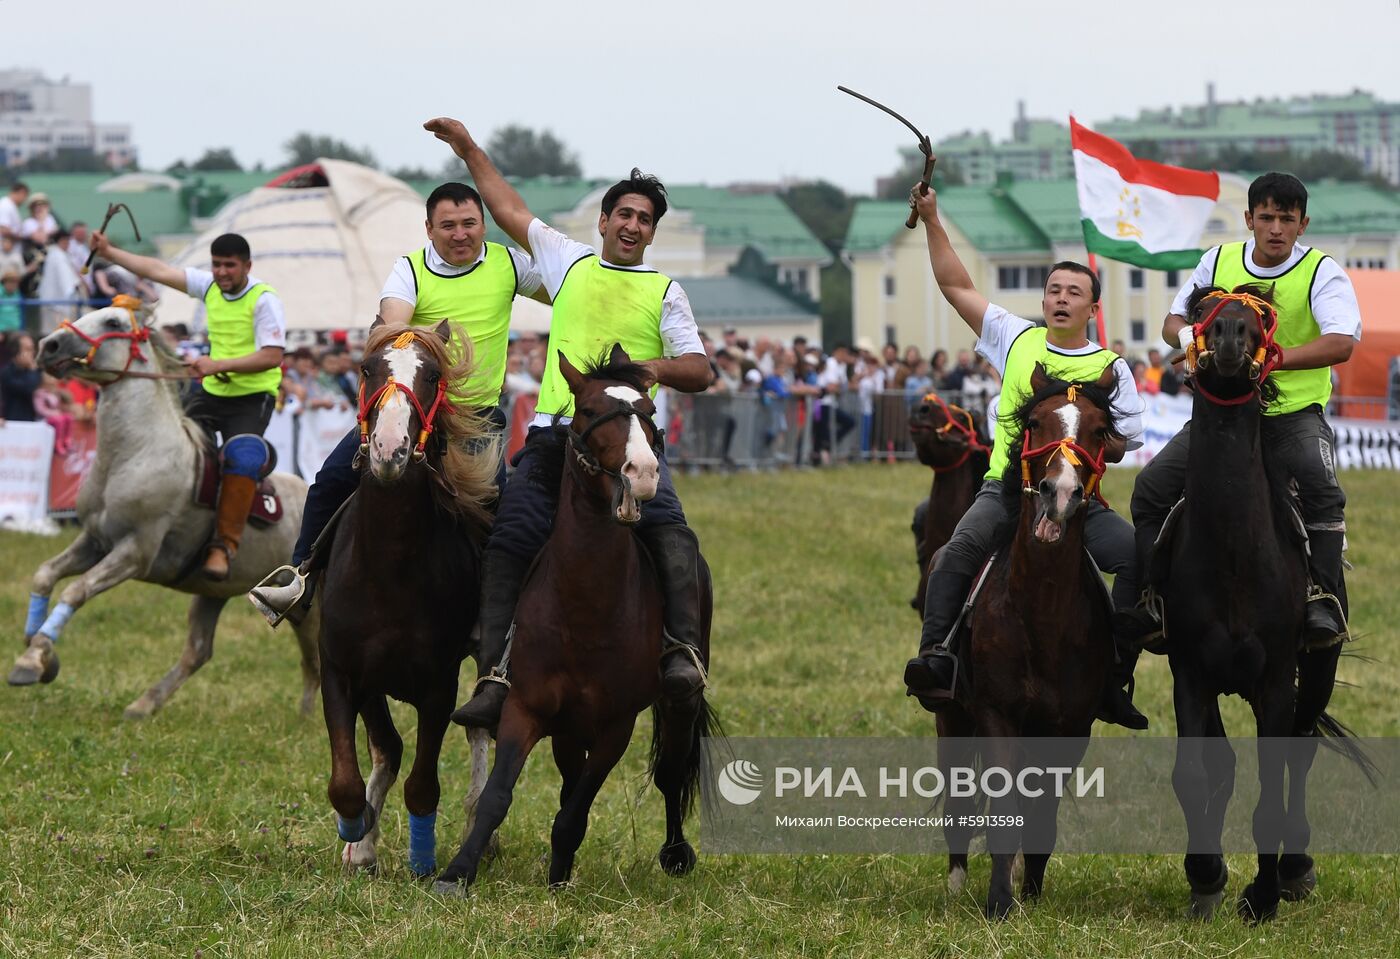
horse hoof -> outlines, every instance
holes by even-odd
[[[438,879],[433,882],[431,888],[433,893],[446,898],[452,898],[465,899],[469,897],[470,889],[466,884],[459,882],[449,882]]]
[[[372,852],[367,858],[356,859],[356,849],[357,843],[347,843],[344,846],[341,857],[343,867],[348,875],[362,872],[375,877],[378,872],[377,859]]]
[[[42,673],[39,678],[39,681],[44,684],[52,683],[58,676],[60,668],[60,664],[58,655],[56,651],[50,650],[48,653],[45,666]]]
[[[986,917],[990,920],[1003,921],[1008,919],[1015,904],[1014,898],[1010,896],[1002,898],[993,898],[989,897],[984,910]]]
[[[1224,895],[1223,890],[1212,893],[1192,893],[1189,914],[1190,918],[1202,921],[1211,921],[1217,909],[1223,901]]]
[[[963,890],[965,885],[967,874],[966,869],[961,866],[955,866],[949,870],[947,878],[947,885],[949,893],[953,895],[959,895]]]
[[[696,864],[697,858],[693,848],[687,841],[676,844],[662,847],[659,854],[658,859],[662,869],[670,876],[684,876],[691,872]]]
[[[1274,919],[1277,913],[1279,899],[1276,897],[1271,900],[1261,900],[1258,892],[1256,883],[1252,882],[1245,888],[1237,903],[1237,911],[1240,917],[1251,924],[1257,924]]]
[[[132,721],[137,721],[149,718],[155,712],[155,706],[143,698],[129,705],[123,712],[123,718]]]
[[[43,672],[38,668],[29,664],[16,664],[6,679],[10,686],[28,686],[39,682]]]
[[[58,656],[51,643],[45,638],[39,646],[31,645],[16,661],[7,681],[11,686],[25,686],[37,683],[51,683],[59,674],[59,661]]]
[[[1297,865],[1303,866],[1303,871],[1299,874],[1291,876],[1287,875],[1292,857],[1285,855],[1280,862],[1280,894],[1283,901],[1294,902],[1303,900],[1310,896],[1317,884],[1317,876],[1312,858],[1303,854],[1297,858]]]

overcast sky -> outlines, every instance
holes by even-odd
[[[36,0],[2,0],[0,11],[10,43],[6,62],[93,85],[97,121],[131,123],[143,166],[156,169],[214,146],[230,146],[242,163],[280,164],[285,140],[302,129],[370,147],[382,166],[441,167],[447,150],[419,127],[427,117],[445,114],[461,118],[483,143],[496,127],[511,123],[550,129],[580,155],[586,175],[615,178],[635,164],[675,183],[820,177],[861,193],[897,165],[896,150],[913,139],[898,123],[834,90],[840,82],[890,104],[935,138],[973,127],[1008,137],[1017,99],[1025,99],[1030,116],[1064,119],[1070,111],[1089,123],[1151,107],[1199,103],[1210,80],[1221,100],[1367,89],[1388,100],[1400,100],[1400,4],[1395,0],[1213,0],[1037,2],[860,0],[837,4],[727,0],[588,2],[469,0],[454,3],[272,0],[207,3],[133,0],[97,5]]]

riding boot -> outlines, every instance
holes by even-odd
[[[699,571],[700,551],[697,537],[687,526],[673,524],[640,529],[639,535],[649,551],[660,581],[664,600],[664,637],[661,657],[662,693],[672,703],[683,702],[703,689],[706,682],[701,644],[703,592]]]
[[[1133,675],[1140,651],[1135,637],[1115,630],[1114,635],[1115,659],[1109,670],[1096,719],[1137,730],[1146,730],[1150,721],[1133,706],[1132,699],[1134,684]]]
[[[904,675],[908,695],[915,696],[926,709],[934,711],[954,698],[957,667],[957,658],[950,648],[953,638],[952,631],[972,586],[973,576],[936,569],[930,573],[926,591],[923,622],[919,654],[907,663]]]
[[[221,479],[216,518],[216,529],[215,536],[208,549],[202,571],[206,579],[221,581],[228,579],[230,565],[237,552],[256,491],[257,482],[250,477],[233,474],[224,474]]]
[[[1310,550],[1309,567],[1312,583],[1307,602],[1303,641],[1305,649],[1320,649],[1328,647],[1347,638],[1345,586],[1342,567],[1342,556],[1345,534],[1340,531],[1308,529]]]
[[[452,713],[451,721],[463,726],[487,729],[494,735],[509,688],[505,667],[500,667],[513,621],[517,601],[531,562],[514,555],[488,549],[483,560],[479,620],[481,645],[478,654],[478,677],[471,699]]]

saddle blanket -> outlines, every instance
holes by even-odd
[[[260,480],[247,520],[260,527],[268,527],[280,521],[284,513],[282,504],[269,477]],[[220,474],[218,468],[218,457],[205,449],[198,459],[198,481],[196,485],[195,504],[212,510],[216,508]]]

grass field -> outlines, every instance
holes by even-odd
[[[403,863],[408,828],[399,789],[389,793],[378,877],[344,876],[325,786],[330,766],[323,721],[296,714],[299,679],[292,636],[270,632],[247,604],[232,603],[225,614],[213,660],[151,721],[123,722],[121,709],[174,662],[183,639],[185,599],[168,591],[132,583],[97,599],[76,615],[62,642],[63,673],[52,686],[0,690],[0,956],[770,956],[1064,956],[1203,957],[1400,955],[1400,859],[1322,856],[1317,893],[1262,929],[1245,926],[1227,909],[1208,925],[1184,919],[1187,892],[1178,857],[1058,857],[1051,862],[1045,899],[994,927],[980,917],[990,863],[975,858],[965,894],[946,892],[943,857],[706,857],[688,879],[669,879],[654,864],[663,829],[660,797],[644,780],[646,721],[620,769],[598,798],[571,889],[547,893],[544,858],[559,783],[546,748],[532,756],[503,832],[503,849],[468,900],[440,900],[411,879]],[[917,620],[907,605],[916,577],[907,517],[928,486],[928,471],[902,464],[734,477],[680,477],[680,492],[716,575],[713,702],[733,735],[932,737],[932,719],[903,695],[901,667],[917,643]],[[1400,482],[1392,473],[1349,473],[1353,624],[1371,661],[1347,658],[1331,711],[1366,736],[1400,736],[1400,658],[1394,625],[1400,618]],[[62,541],[0,533],[0,619],[18,653],[30,574]],[[453,734],[443,757],[445,797],[438,828],[440,862],[456,848],[466,781],[466,744]],[[1139,701],[1159,736],[1173,733],[1166,661],[1147,656],[1139,668]],[[1253,872],[1252,856],[1231,857],[1230,903]],[[1110,501],[1125,507],[1132,475],[1113,470],[1105,487]],[[1233,700],[1226,717],[1232,731],[1248,732],[1245,709]],[[411,749],[413,714],[400,708],[395,713]]]

